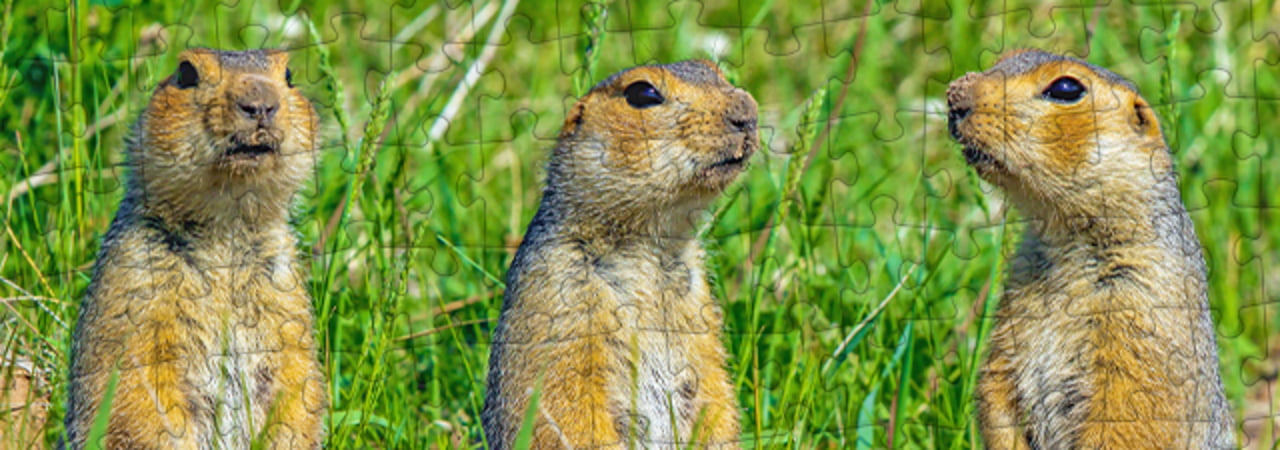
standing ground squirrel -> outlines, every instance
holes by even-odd
[[[314,167],[318,118],[312,106],[292,84],[287,53],[276,51],[227,52],[199,49],[182,52],[177,72],[160,83],[134,128],[127,155],[131,173],[125,197],[104,240],[74,334],[66,424],[69,447],[83,447],[110,379],[118,371],[119,382],[112,398],[104,448],[247,448],[256,441],[277,448],[318,448],[323,435],[322,418],[327,402],[324,376],[317,361],[310,299],[304,277],[295,259],[296,236],[287,222],[293,197]]]
[[[720,340],[721,312],[711,295],[704,271],[704,250],[692,233],[699,215],[743,169],[759,145],[756,103],[750,94],[729,84],[713,62],[686,61],[667,65],[643,66],[625,70],[599,83],[571,108],[551,157],[542,201],[509,270],[502,313],[494,335],[483,420],[488,443],[499,450],[512,447],[534,391],[540,392],[533,425],[533,447],[685,447],[689,445],[736,448],[739,429],[735,396],[725,368],[726,353]]]
[[[1012,203],[1032,219],[1010,268],[977,390],[979,424],[986,444],[994,448],[1233,448],[1233,426],[1220,379],[1213,323],[1208,308],[1206,270],[1200,246],[1178,190],[1172,160],[1153,111],[1133,85],[1116,74],[1082,61],[1028,49],[1003,55],[989,71],[964,75],[952,83],[947,92],[951,133],[963,146],[966,160],[982,178],[1004,189]]]

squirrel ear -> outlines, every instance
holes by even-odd
[[[1136,98],[1134,102],[1133,109],[1134,118],[1132,123],[1136,131],[1150,135],[1157,135],[1160,133],[1158,121],[1149,105],[1142,98]]]
[[[573,134],[582,125],[585,107],[580,100],[573,105],[566,116],[564,124],[562,125],[561,136],[567,136]]]

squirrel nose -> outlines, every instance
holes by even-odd
[[[275,85],[271,82],[256,75],[242,77],[239,83],[233,87],[230,93],[237,112],[246,119],[256,122],[258,127],[262,128],[271,125],[280,106],[280,96]]]
[[[729,110],[725,117],[725,121],[734,131],[741,132],[752,132],[756,130],[758,125],[758,108],[756,102],[750,96],[744,92],[740,92],[740,100],[733,106]]]
[[[961,136],[958,129],[959,125],[972,113],[973,102],[970,91],[980,74],[970,73],[950,83],[946,94],[948,107],[948,129],[952,137],[959,140]]]
[[[746,119],[742,119],[728,118],[730,125],[739,131],[751,131],[755,129],[757,125],[757,119],[753,118]]]
[[[262,124],[269,124],[273,120],[275,112],[278,110],[278,104],[273,102],[238,102],[237,105],[240,112],[249,118]]]
[[[948,131],[953,138],[959,140],[960,136],[958,129],[959,124],[971,113],[971,109],[967,108],[960,108],[952,108],[948,113]]]

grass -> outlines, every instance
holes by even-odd
[[[758,99],[766,149],[716,207],[705,232],[714,291],[724,307],[728,347],[747,448],[880,447],[968,448],[979,444],[971,395],[1007,256],[1022,228],[1018,216],[970,172],[946,133],[943,93],[950,79],[987,67],[1002,50],[1029,45],[1082,56],[1132,79],[1155,106],[1177,158],[1182,188],[1211,268],[1210,290],[1226,390],[1248,446],[1273,449],[1279,437],[1275,383],[1279,362],[1280,236],[1272,193],[1280,192],[1277,139],[1268,129],[1277,117],[1280,5],[1251,2],[1135,6],[1123,1],[1100,7],[1055,7],[1007,1],[826,4],[628,1],[599,5],[490,1],[399,4],[372,9],[342,0],[264,2],[73,0],[68,7],[5,0],[0,35],[0,192],[7,195],[0,209],[0,337],[7,378],[15,361],[29,361],[43,382],[24,397],[48,408],[38,440],[50,446],[61,434],[70,333],[96,251],[122,194],[122,141],[153,86],[174,69],[176,53],[189,46],[291,48],[295,79],[319,107],[325,128],[323,158],[299,202],[296,225],[303,240],[332,400],[328,448],[452,448],[481,446],[480,412],[491,331],[501,303],[503,273],[537,204],[546,155],[575,96],[610,73],[636,64],[699,57],[718,59],[735,83]],[[7,440],[19,431],[20,410],[1,422]]]

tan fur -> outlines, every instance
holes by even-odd
[[[29,360],[2,358],[0,362],[0,403],[0,432],[0,449],[34,449],[45,448],[42,444],[44,440],[43,431],[48,417],[49,393],[41,386],[46,383]]]
[[[131,175],[125,197],[103,243],[74,334],[67,415],[67,444],[73,448],[83,447],[113,371],[118,371],[119,382],[112,401],[104,448],[245,448],[257,441],[274,448],[318,448],[323,437],[322,418],[327,402],[324,376],[316,357],[311,306],[305,278],[294,257],[297,240],[287,221],[293,196],[314,168],[318,119],[310,102],[286,82],[288,54],[274,51],[224,52],[203,49],[183,51],[178,60],[191,63],[199,73],[199,85],[181,89],[178,72],[159,84],[136,125],[128,152]],[[264,153],[236,153],[237,143],[274,149]]]
[[[542,202],[509,271],[503,310],[494,337],[483,419],[489,446],[511,448],[533,392],[541,389],[532,438],[535,448],[618,448],[633,445],[654,448],[684,448],[689,445],[736,449],[739,430],[735,395],[724,367],[726,354],[720,339],[721,313],[710,293],[703,267],[704,249],[693,236],[693,226],[708,204],[737,176],[759,144],[756,128],[757,107],[751,95],[728,84],[713,62],[689,61],[662,66],[643,66],[620,72],[596,86],[572,107],[548,166],[548,179]],[[640,81],[651,83],[666,98],[663,104],[642,109],[632,107],[623,95],[627,86]]]
[[[948,92],[953,134],[965,147],[966,157],[981,177],[1000,187],[1031,220],[1025,238],[1012,261],[977,390],[978,418],[984,439],[990,448],[1232,448],[1235,442],[1231,415],[1221,385],[1213,325],[1208,310],[1205,268],[1201,248],[1179,194],[1171,157],[1152,110],[1131,84],[1115,74],[1082,61],[1033,50],[1019,50],[1003,56],[988,72],[967,74],[952,83]],[[1054,101],[1042,95],[1051,83],[1067,75],[1084,84],[1087,93],[1077,102]]]

